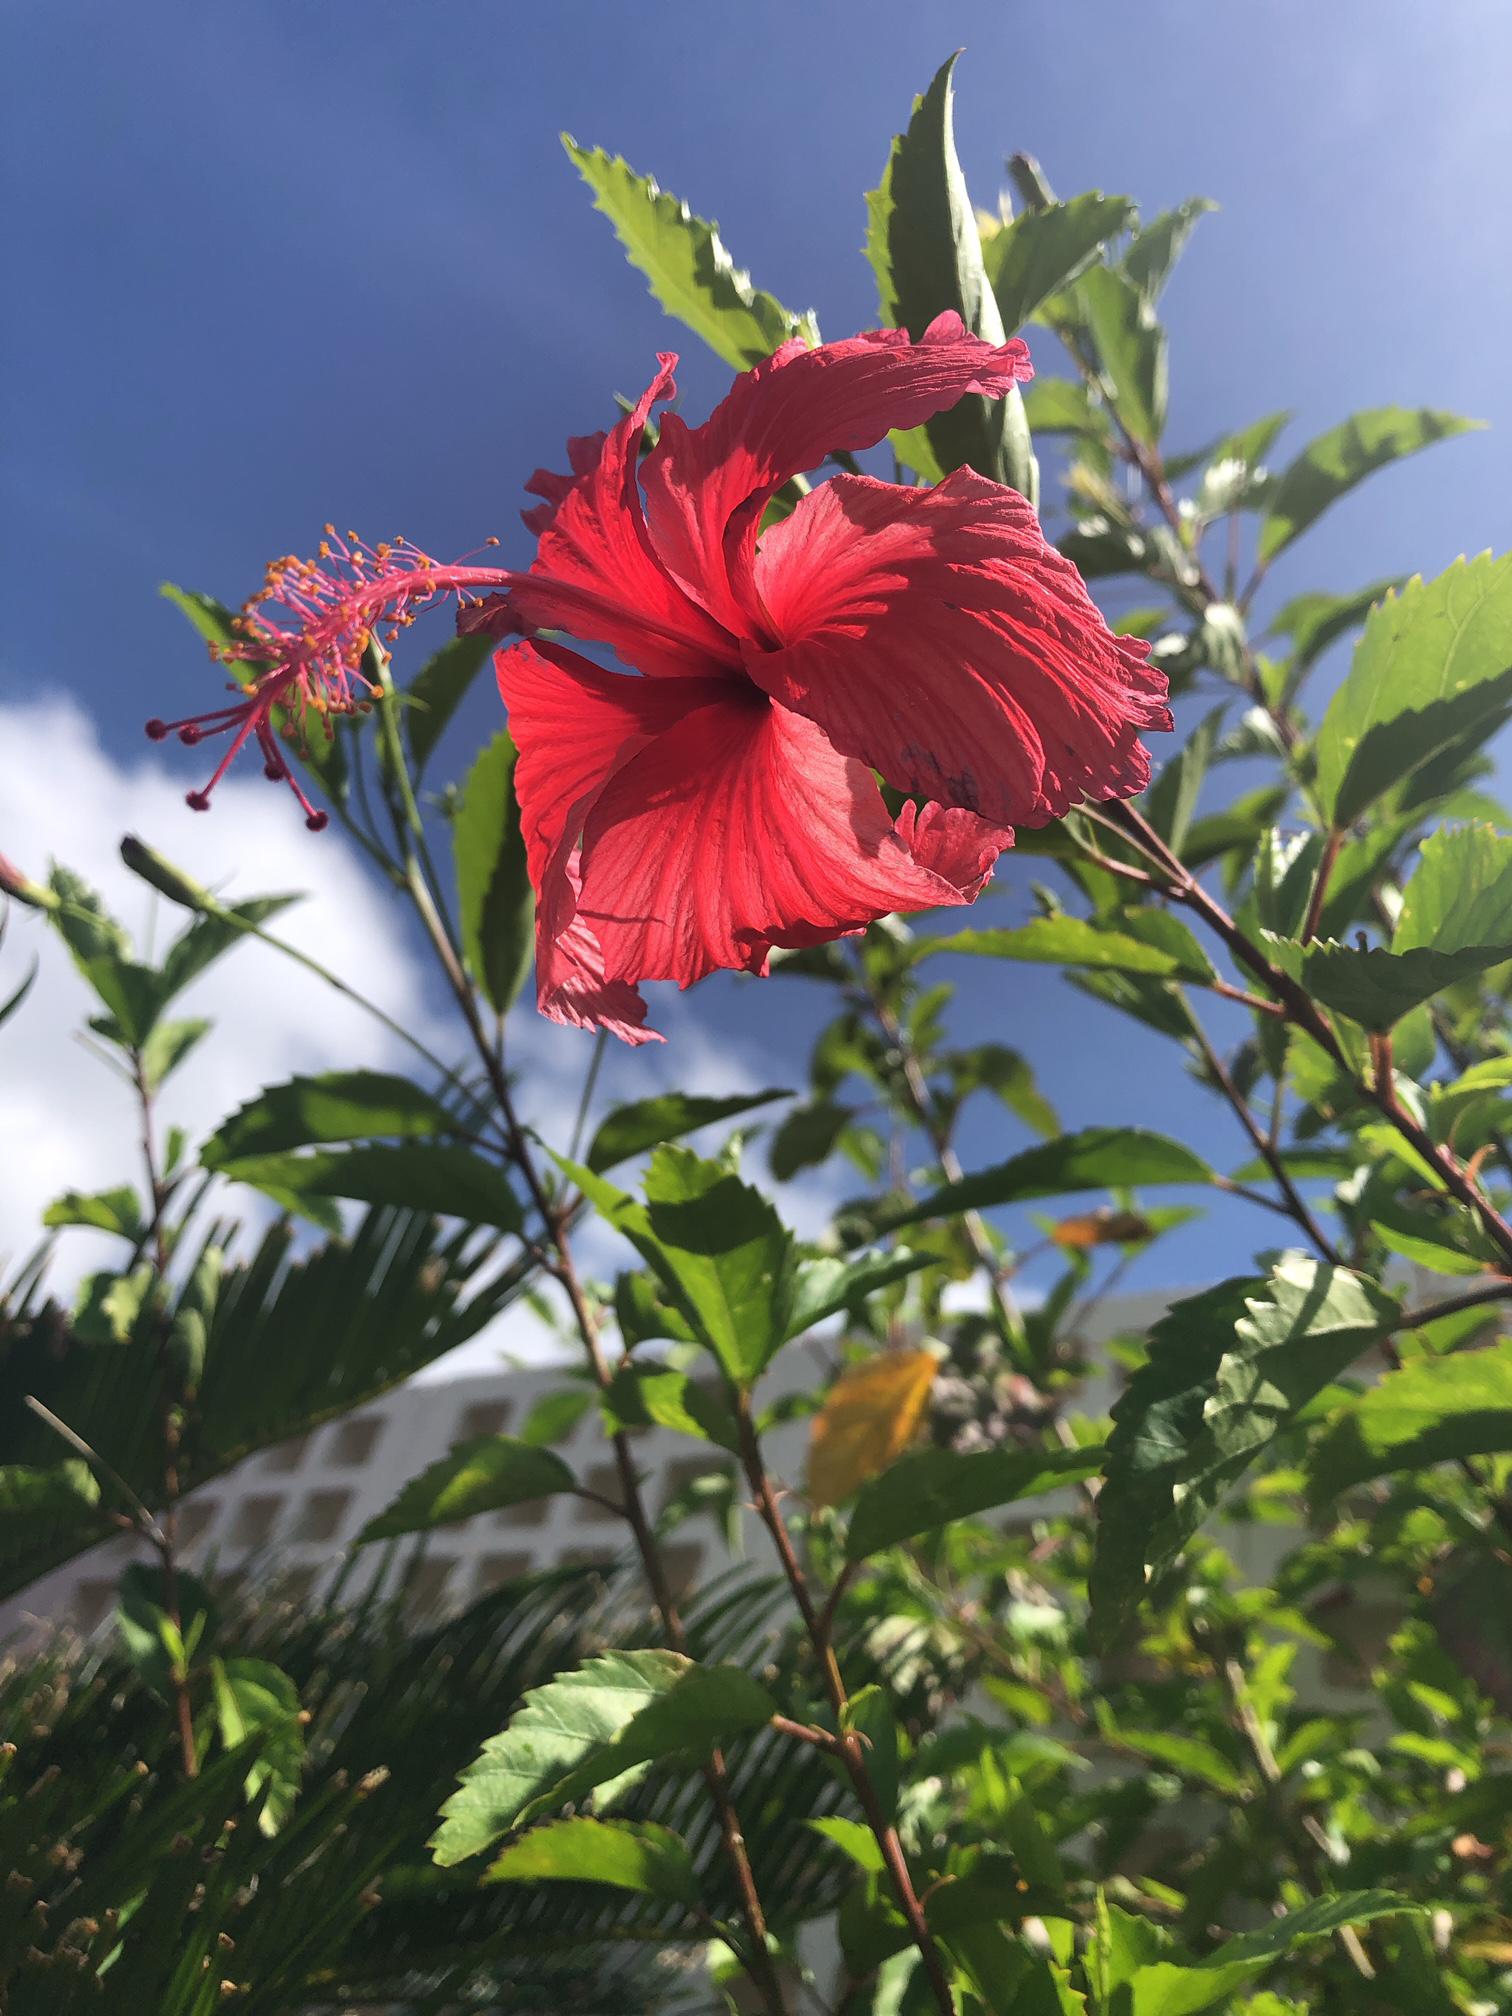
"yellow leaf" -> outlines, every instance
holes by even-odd
[[[817,1505],[838,1505],[895,1460],[913,1439],[933,1383],[938,1363],[929,1352],[883,1354],[846,1371],[835,1384],[812,1425],[808,1469],[808,1494]]]

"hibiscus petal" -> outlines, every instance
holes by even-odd
[[[763,971],[771,947],[814,944],[859,930],[875,918],[895,911],[969,902],[1012,835],[961,813],[915,819],[911,806],[895,825],[866,766],[840,756],[816,725],[747,691],[728,688],[660,733],[617,769],[585,818],[578,911],[603,949],[606,975],[624,980],[671,979],[686,987],[719,967]]]
[[[695,599],[736,636],[759,638],[764,628],[750,579],[750,551],[762,512],[773,493],[792,476],[817,467],[831,451],[858,451],[878,443],[891,429],[915,427],[969,393],[1001,396],[1032,373],[1026,345],[1019,339],[994,347],[967,332],[958,314],[948,310],[914,342],[905,330],[885,329],[811,349],[795,338],[738,380],[704,425],[691,430],[675,415],[664,416],[659,441],[641,469],[651,541],[665,564]]]
[[[542,498],[543,502],[521,512],[526,527],[538,536],[545,533],[561,504],[583,478],[593,472],[602,456],[607,437],[606,432],[600,431],[592,435],[569,437],[567,444],[570,473],[560,473],[538,468],[524,485],[526,492]]]
[[[495,654],[496,674],[518,752],[515,779],[530,878],[537,894],[537,989],[541,1010],[555,1019],[611,1028],[628,1041],[649,1040],[626,1031],[644,1020],[646,1009],[632,990],[619,985],[606,994],[602,955],[587,926],[577,924],[577,847],[587,813],[614,773],[683,713],[725,689],[722,681],[658,681],[611,673],[559,645],[522,643]]]
[[[548,941],[537,940],[537,1002],[542,1014],[559,1023],[587,1029],[605,1029],[631,1046],[664,1040],[660,1033],[645,1026],[648,1009],[636,986],[626,981],[605,979],[603,950],[585,919],[576,915],[558,935]],[[568,877],[575,893],[578,882],[578,857],[574,853],[567,865]]]
[[[1148,664],[1148,644],[1112,635],[1074,567],[1046,541],[1031,507],[1015,492],[964,468],[932,490],[916,490],[845,475],[824,483],[763,537],[755,571],[759,592],[780,646],[745,645],[747,672],[773,699],[818,721],[838,749],[872,766],[897,787],[1002,824],[1041,825],[1080,802],[1135,795],[1149,780],[1149,758],[1139,731],[1171,728],[1164,677]]]
[[[605,644],[641,672],[653,675],[705,675],[731,663],[730,639],[669,577],[649,547],[638,484],[638,461],[643,430],[654,403],[673,396],[675,355],[661,354],[658,374],[629,415],[595,445],[592,437],[575,437],[568,445],[575,473],[572,479],[537,470],[527,488],[547,501],[524,516],[541,534],[536,560],[527,574],[512,588],[509,599],[514,616],[530,628],[564,628],[579,638]]]

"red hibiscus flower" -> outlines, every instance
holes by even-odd
[[[674,393],[670,355],[633,411],[608,437],[571,443],[572,476],[535,475],[537,562],[506,594],[464,613],[464,627],[564,630],[609,649],[641,677],[610,672],[553,643],[519,643],[497,656],[498,681],[519,753],[516,779],[538,912],[537,974],[540,1009],[551,1018],[647,1041],[640,981],[670,978],[684,988],[719,967],[764,972],[773,947],[803,947],[855,932],[885,913],[973,901],[1019,822],[1039,826],[1084,800],[1134,796],[1149,780],[1140,730],[1171,727],[1164,684],[1139,641],[1112,636],[1074,568],[1046,542],[1031,508],[1020,495],[965,468],[930,490],[841,474],[813,489],[788,516],[759,530],[776,490],[835,451],[858,451],[975,393],[998,397],[1031,372],[1023,342],[987,346],[947,313],[916,342],[894,329],[810,349],[797,339],[744,375],[701,428],[665,415],[656,447],[640,462],[641,433],[654,404]],[[873,773],[913,797],[894,820]]]
[[[526,487],[542,501],[524,515],[540,546],[525,574],[467,561],[445,565],[403,539],[373,548],[330,529],[319,560],[280,559],[216,656],[239,674],[232,704],[186,721],[148,723],[152,737],[230,738],[222,763],[189,803],[201,810],[240,748],[258,746],[268,775],[293,787],[313,828],[326,824],[293,779],[277,738],[301,740],[370,701],[366,656],[380,622],[390,638],[441,597],[458,596],[460,629],[506,636],[558,629],[610,651],[627,670],[611,671],[551,642],[518,642],[496,655],[498,679],[519,753],[516,780],[538,914],[537,997],[551,1019],[653,1041],[638,983],[667,978],[685,987],[719,967],[764,972],[771,952],[852,934],[889,912],[972,902],[1019,823],[1041,825],[1082,801],[1133,796],[1149,781],[1141,730],[1170,728],[1164,681],[1139,641],[1112,636],[1072,565],[1047,544],[1031,508],[1019,494],[964,468],[930,490],[841,473],[810,491],[790,514],[761,529],[770,500],[795,475],[923,422],[969,394],[999,397],[1031,373],[1025,344],[986,345],[947,313],[915,340],[889,329],[810,349],[797,339],[742,376],[701,428],[664,415],[656,448],[639,456],[646,419],[674,390],[671,355],[633,411],[611,433],[570,442],[571,475],[538,471]],[[894,819],[876,776],[910,797]]]

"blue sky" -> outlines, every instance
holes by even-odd
[[[1174,360],[1170,445],[1181,449],[1277,408],[1295,409],[1294,445],[1355,409],[1392,402],[1450,407],[1493,425],[1373,480],[1275,570],[1274,597],[1442,565],[1506,537],[1512,392],[1505,366],[1512,312],[1504,198],[1512,176],[1504,113],[1512,14],[1496,0],[1429,10],[1392,1],[1040,6],[776,0],[760,9],[657,0],[651,6],[470,0],[402,7],[380,0],[107,7],[82,0],[8,0],[6,84],[5,542],[12,590],[0,667],[0,703],[73,695],[117,764],[176,763],[139,742],[141,720],[212,704],[214,674],[155,590],[165,576],[239,602],[271,554],[308,546],[327,516],[379,538],[400,529],[442,554],[496,532],[523,558],[519,486],[536,464],[560,465],[564,435],[603,424],[613,391],[638,392],[657,348],[679,345],[560,153],[558,130],[621,152],[720,223],[736,258],[793,307],[814,306],[832,336],[876,320],[861,205],[914,95],[959,44],[959,148],[977,201],[992,204],[1007,151],[1035,152],[1062,194],[1097,186],[1136,197],[1147,214],[1193,193],[1216,199],[1165,299]],[[1195,1123],[1220,1162],[1243,1156],[1237,1133],[1131,1030],[1113,1029],[1048,971],[974,968],[962,978],[962,1030],[1028,1051],[1069,1125],[1127,1119],[1176,1131]],[[760,1044],[768,1062],[799,1069],[822,1003],[803,988],[717,983],[690,1004],[704,1046]],[[1242,1261],[1268,1227],[1227,1211],[1172,1243],[1159,1269],[1188,1280]],[[686,340],[685,411],[702,414],[729,376]],[[154,841],[193,864],[198,823],[166,801]],[[450,744],[459,765],[496,719],[481,691]],[[978,1163],[1021,1143],[981,1116],[966,1145]],[[1008,901],[1022,903],[1031,870],[1008,857],[999,876]],[[337,839],[309,842],[311,879]],[[618,1059],[617,1086],[636,1089],[633,1061]]]

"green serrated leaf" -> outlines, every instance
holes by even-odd
[[[155,1290],[156,1276],[151,1264],[144,1261],[125,1275],[102,1271],[86,1276],[77,1292],[70,1325],[74,1335],[84,1343],[125,1345],[132,1337]]]
[[[878,281],[882,323],[907,329],[916,341],[939,313],[955,309],[968,330],[994,345],[1005,341],[1002,319],[985,268],[979,230],[953,140],[953,56],[914,105],[908,129],[894,140],[879,188],[868,194],[867,255]],[[970,395],[919,428],[892,436],[899,457],[931,482],[965,465],[1036,500],[1038,480],[1020,395],[1015,386],[1001,402]]]
[[[1103,375],[1110,383],[1118,415],[1139,440],[1149,445],[1157,442],[1164,425],[1168,390],[1166,335],[1154,315],[1148,296],[1129,277],[1109,267],[1098,266],[1090,268],[1078,283],[1077,292],[1094,339]]]
[[[1422,1911],[1412,1900],[1381,1890],[1342,1893],[1320,1898],[1278,1918],[1261,1930],[1226,1942],[1200,1964],[1187,1966],[1164,1961],[1136,1970],[1130,1983],[1129,2016],[1193,2016],[1222,2002],[1263,1973],[1301,1941],[1384,1916]]]
[[[1475,1455],[1512,1451],[1512,1339],[1503,1338],[1492,1346],[1439,1358],[1421,1358],[1389,1373],[1334,1420],[1309,1459],[1310,1492],[1320,1501],[1377,1477],[1404,1470],[1416,1473],[1432,1464]]]
[[[792,1095],[784,1088],[769,1088],[758,1092],[720,1098],[674,1093],[658,1095],[617,1108],[599,1125],[585,1159],[588,1167],[598,1174],[645,1150],[678,1139],[701,1128]]]
[[[1512,959],[1512,839],[1483,826],[1438,830],[1424,841],[1417,866],[1404,891],[1391,951],[1329,943],[1308,949],[1303,969],[1304,983],[1318,998],[1368,1029],[1385,1033],[1417,1006],[1454,985]]]
[[[165,1004],[233,947],[248,942],[249,933],[238,925],[261,925],[302,899],[292,894],[276,894],[227,905],[214,914],[198,916],[170,947],[160,969]]]
[[[747,272],[735,266],[719,235],[718,226],[694,214],[685,203],[659,188],[653,177],[637,175],[622,158],[579,146],[570,135],[562,134],[563,147],[594,195],[595,205],[608,217],[632,264],[646,276],[658,303],[706,342],[713,351],[737,370],[757,364],[795,334],[813,345],[820,340],[813,314],[795,315],[771,295],[753,285]]]
[[[1056,1110],[1040,1090],[1029,1062],[1017,1052],[999,1044],[987,1043],[966,1050],[949,1052],[942,1060],[951,1075],[956,1096],[962,1100],[978,1088],[993,1093],[1014,1115],[1035,1132],[1047,1138],[1062,1131]]]
[[[468,967],[497,1013],[506,1013],[523,987],[532,959],[534,903],[514,786],[515,746],[507,731],[502,729],[481,751],[466,779],[452,828],[463,948]]]
[[[1468,732],[1491,732],[1512,706],[1512,553],[1497,560],[1487,553],[1472,561],[1459,561],[1429,582],[1416,577],[1398,594],[1389,594],[1371,609],[1349,673],[1332,700],[1317,735],[1317,795],[1324,814],[1340,829],[1353,823],[1376,798]]]
[[[1314,591],[1293,597],[1271,618],[1270,629],[1291,639],[1290,672],[1292,685],[1337,640],[1358,628],[1376,604],[1405,586],[1407,576],[1387,577],[1350,594],[1338,595]]]
[[[226,1120],[200,1151],[202,1164],[216,1169],[228,1161],[277,1153],[297,1147],[389,1137],[422,1137],[454,1133],[456,1124],[432,1096],[410,1081],[386,1074],[366,1071],[341,1071],[294,1079],[263,1091]]]
[[[203,1582],[180,1566],[176,1571],[173,1588],[180,1626],[174,1628],[169,1615],[165,1583],[161,1568],[135,1562],[124,1569],[119,1581],[116,1621],[125,1649],[148,1686],[163,1698],[169,1697],[176,1669],[182,1672],[191,1653],[208,1645],[214,1635],[216,1608]]]
[[[275,1664],[261,1658],[235,1657],[211,1662],[218,1730],[226,1749],[237,1749],[254,1737],[260,1738],[257,1756],[244,1782],[248,1800],[260,1800],[257,1823],[263,1835],[274,1836],[288,1820],[299,1794],[306,1750],[299,1691],[293,1679]]]
[[[886,1250],[857,1254],[843,1260],[828,1256],[800,1261],[797,1269],[788,1321],[788,1337],[797,1337],[833,1315],[857,1306],[866,1296],[937,1263],[937,1254],[894,1246]]]
[[[462,1442],[405,1485],[391,1505],[362,1529],[355,1544],[362,1545],[455,1523],[480,1514],[574,1490],[576,1481],[567,1465],[549,1450],[506,1435],[486,1435]]]
[[[651,1763],[674,1756],[698,1756],[769,1720],[775,1709],[763,1687],[735,1666],[702,1666],[668,1650],[609,1652],[529,1692],[505,1730],[488,1742],[442,1810],[443,1823],[431,1844],[437,1862],[447,1867],[482,1851],[507,1832],[552,1809],[597,1791],[600,1802],[608,1802],[640,1780]]]
[[[1305,1404],[1392,1327],[1400,1314],[1396,1304],[1360,1276],[1290,1254],[1264,1283],[1234,1279],[1176,1304],[1151,1332],[1148,1357],[1115,1407],[1104,1486],[1098,1496],[1098,1530],[1090,1587],[1098,1642],[1109,1644],[1128,1628],[1148,1580],[1162,1573],[1254,1460]]]
[[[1204,780],[1208,772],[1227,711],[1223,705],[1211,710],[1194,728],[1178,753],[1165,763],[1145,799],[1146,816],[1174,853],[1181,855],[1189,833]]]
[[[492,1882],[532,1882],[562,1880],[596,1882],[696,1908],[701,1904],[699,1876],[686,1846],[672,1830],[654,1823],[596,1819],[582,1815],[537,1827],[504,1849],[487,1870],[485,1880]]]
[[[889,1228],[972,1209],[979,1209],[1090,1190],[1176,1183],[1207,1183],[1213,1178],[1209,1166],[1182,1144],[1140,1129],[1095,1128],[1060,1137],[939,1189],[915,1205],[886,1216]]]
[[[8,1551],[11,1541],[12,1522],[42,1520],[84,1525],[96,1524],[101,1488],[89,1465],[81,1459],[68,1459],[53,1465],[0,1464],[0,1551]]]
[[[594,1391],[585,1383],[542,1395],[532,1406],[521,1426],[519,1439],[533,1447],[546,1447],[567,1439],[594,1403]]]
[[[156,1023],[141,1046],[141,1064],[143,1077],[149,1091],[156,1091],[210,1030],[212,1025],[207,1018],[188,1018]]]
[[[1036,376],[1024,389],[1022,394],[1026,417],[1034,432],[1086,434],[1102,439],[1109,425],[1102,409],[1092,405],[1086,387],[1079,381]]]
[[[1369,474],[1438,441],[1484,425],[1443,411],[1385,407],[1361,412],[1311,441],[1281,475],[1269,498],[1260,529],[1257,558],[1267,565],[1331,506]]]
[[[1131,199],[1091,192],[1038,209],[1026,210],[992,235],[983,246],[984,266],[998,305],[1003,328],[1010,336],[1028,322],[1042,304],[1079,275],[1103,244],[1127,228],[1136,213]]]
[[[726,1164],[704,1161],[690,1150],[664,1145],[658,1148],[646,1173],[644,1206],[590,1169],[558,1157],[559,1164],[612,1226],[630,1240],[651,1266],[676,1309],[737,1385],[750,1386],[789,1333],[794,1267],[793,1240],[765,1198],[741,1181]]]
[[[1359,949],[1329,941],[1309,948],[1303,964],[1302,983],[1316,999],[1374,1033],[1386,1033],[1415,1008],[1463,980],[1475,977],[1512,958],[1512,925],[1503,925],[1509,936],[1501,944],[1473,947],[1448,954],[1429,947],[1398,953],[1377,948]]]
[[[128,1184],[95,1193],[84,1193],[68,1190],[44,1210],[42,1221],[46,1227],[82,1226],[113,1233],[135,1243],[140,1238],[143,1228],[141,1201],[136,1191]]]
[[[739,1441],[736,1421],[725,1401],[685,1372],[627,1363],[620,1368],[604,1396],[604,1408],[614,1428],[657,1426],[714,1443],[733,1453],[738,1453]]]
[[[976,929],[921,942],[916,957],[921,960],[946,952],[1107,970],[1208,983],[1215,977],[1213,967],[1193,935],[1180,920],[1161,910],[1125,911],[1111,925],[1066,915],[1035,919],[1020,927]]]
[[[855,1113],[856,1109],[822,1097],[790,1110],[771,1138],[769,1157],[772,1174],[779,1181],[788,1181],[803,1170],[826,1161]]]
[[[414,1143],[238,1157],[216,1163],[217,1174],[260,1190],[287,1208],[302,1210],[313,1200],[343,1199],[370,1204],[388,1204],[517,1233],[523,1224],[521,1207],[504,1175],[495,1165],[461,1144]]]
[[[1158,216],[1135,234],[1122,261],[1123,270],[1150,303],[1158,298],[1200,217],[1217,209],[1217,205],[1208,198],[1193,197]]]
[[[132,959],[130,941],[121,925],[109,914],[99,896],[70,870],[54,864],[49,877],[49,888],[57,903],[47,913],[70,951],[78,970],[114,1019],[114,1039],[124,1046],[140,1045],[148,1036],[165,998],[161,975]]]

